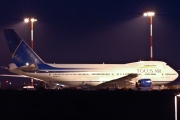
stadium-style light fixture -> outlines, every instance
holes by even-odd
[[[31,18],[32,19],[26,18],[25,17],[24,22],[28,23],[29,21],[33,22],[37,21],[37,19]]]
[[[142,15],[146,16],[154,16],[156,14],[153,12],[147,12]]]
[[[29,18],[25,18],[24,21],[26,23],[30,22],[29,21]]]
[[[37,19],[31,18],[31,22],[33,22],[37,21]]]

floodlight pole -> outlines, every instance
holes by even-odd
[[[150,59],[152,62],[153,58],[153,52],[152,39],[152,16],[150,16]]]
[[[33,37],[33,24],[36,20],[37,22],[37,19],[32,18],[30,19],[31,25],[31,49],[34,50],[34,46]],[[25,18],[24,20],[25,22],[29,22],[29,18]],[[31,86],[34,86],[33,79],[31,79]]]
[[[177,96],[175,94],[175,120],[177,120]]]
[[[33,21],[31,21],[31,45],[32,51],[34,49],[33,40]]]
[[[153,12],[147,12],[143,14],[145,15],[143,16],[146,16],[150,17],[150,59],[152,62],[153,58],[153,50],[152,37],[152,17],[156,14]]]
[[[34,49],[33,40],[33,21],[31,21],[31,45],[32,51]],[[31,80],[31,86],[34,86],[34,83],[32,77]]]
[[[177,120],[177,97],[180,97],[180,94],[175,94],[175,120]]]

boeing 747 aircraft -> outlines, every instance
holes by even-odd
[[[58,83],[63,85],[76,87],[83,86],[93,86],[98,88],[116,86],[120,86],[124,87],[129,85],[133,85],[135,87],[151,87],[151,85],[163,85],[170,82],[174,81],[178,77],[178,73],[163,61],[143,61],[135,62],[124,64],[50,64],[43,61],[27,44],[13,29],[4,29],[5,36],[12,58],[12,63],[9,64],[8,68],[10,72],[23,76],[31,78],[45,82],[46,84],[53,85],[54,83]]]

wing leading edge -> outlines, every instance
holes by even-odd
[[[96,88],[106,88],[114,86],[121,86],[119,85],[123,86],[132,85],[132,83],[130,82],[132,79],[137,77],[139,75],[137,74],[129,74],[129,75],[116,79],[106,82],[105,82],[101,84],[96,86]]]

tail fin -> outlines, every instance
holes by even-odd
[[[40,57],[31,49],[23,39],[19,37],[17,33],[12,29],[4,29],[4,34],[11,53],[12,58],[12,62],[16,64],[18,66],[26,65],[27,63],[30,64],[42,64],[44,63]]]

